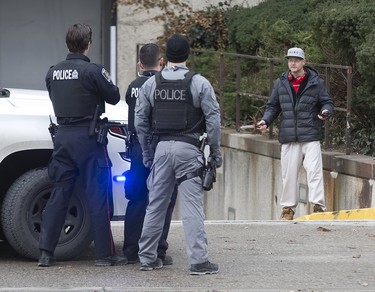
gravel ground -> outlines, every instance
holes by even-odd
[[[73,261],[59,262],[57,266],[46,268],[39,268],[35,261],[30,261],[17,255],[4,243],[0,244],[0,291],[213,291],[367,291],[375,291],[375,221],[238,221],[232,222],[224,221],[206,222],[206,231],[208,235],[210,260],[219,264],[220,272],[214,275],[194,276],[189,275],[189,266],[185,250],[185,242],[181,222],[172,222],[169,239],[170,247],[168,253],[174,258],[174,264],[155,271],[147,272],[139,271],[139,264],[115,267],[99,268],[93,266],[93,250],[92,246],[83,254]],[[113,232],[117,250],[121,252],[124,225],[120,222],[113,222]]]

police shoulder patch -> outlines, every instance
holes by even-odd
[[[101,72],[104,78],[109,82],[111,82],[111,77],[108,71],[106,71],[103,67]]]

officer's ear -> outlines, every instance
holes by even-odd
[[[87,49],[86,47],[85,52],[87,54],[91,47],[92,41],[89,41],[87,45]]]
[[[164,59],[162,56],[159,60],[159,64],[162,68],[164,64]]]

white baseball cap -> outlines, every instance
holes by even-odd
[[[301,48],[293,47],[295,48],[290,48],[287,53],[286,58],[293,57],[295,57],[300,58],[304,60],[305,59],[305,55],[303,50]]]

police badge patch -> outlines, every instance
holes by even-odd
[[[108,71],[107,71],[103,68],[101,72],[104,78],[109,82],[111,82],[111,77]]]
[[[72,79],[78,79],[78,71],[76,70],[75,69],[72,73]]]

